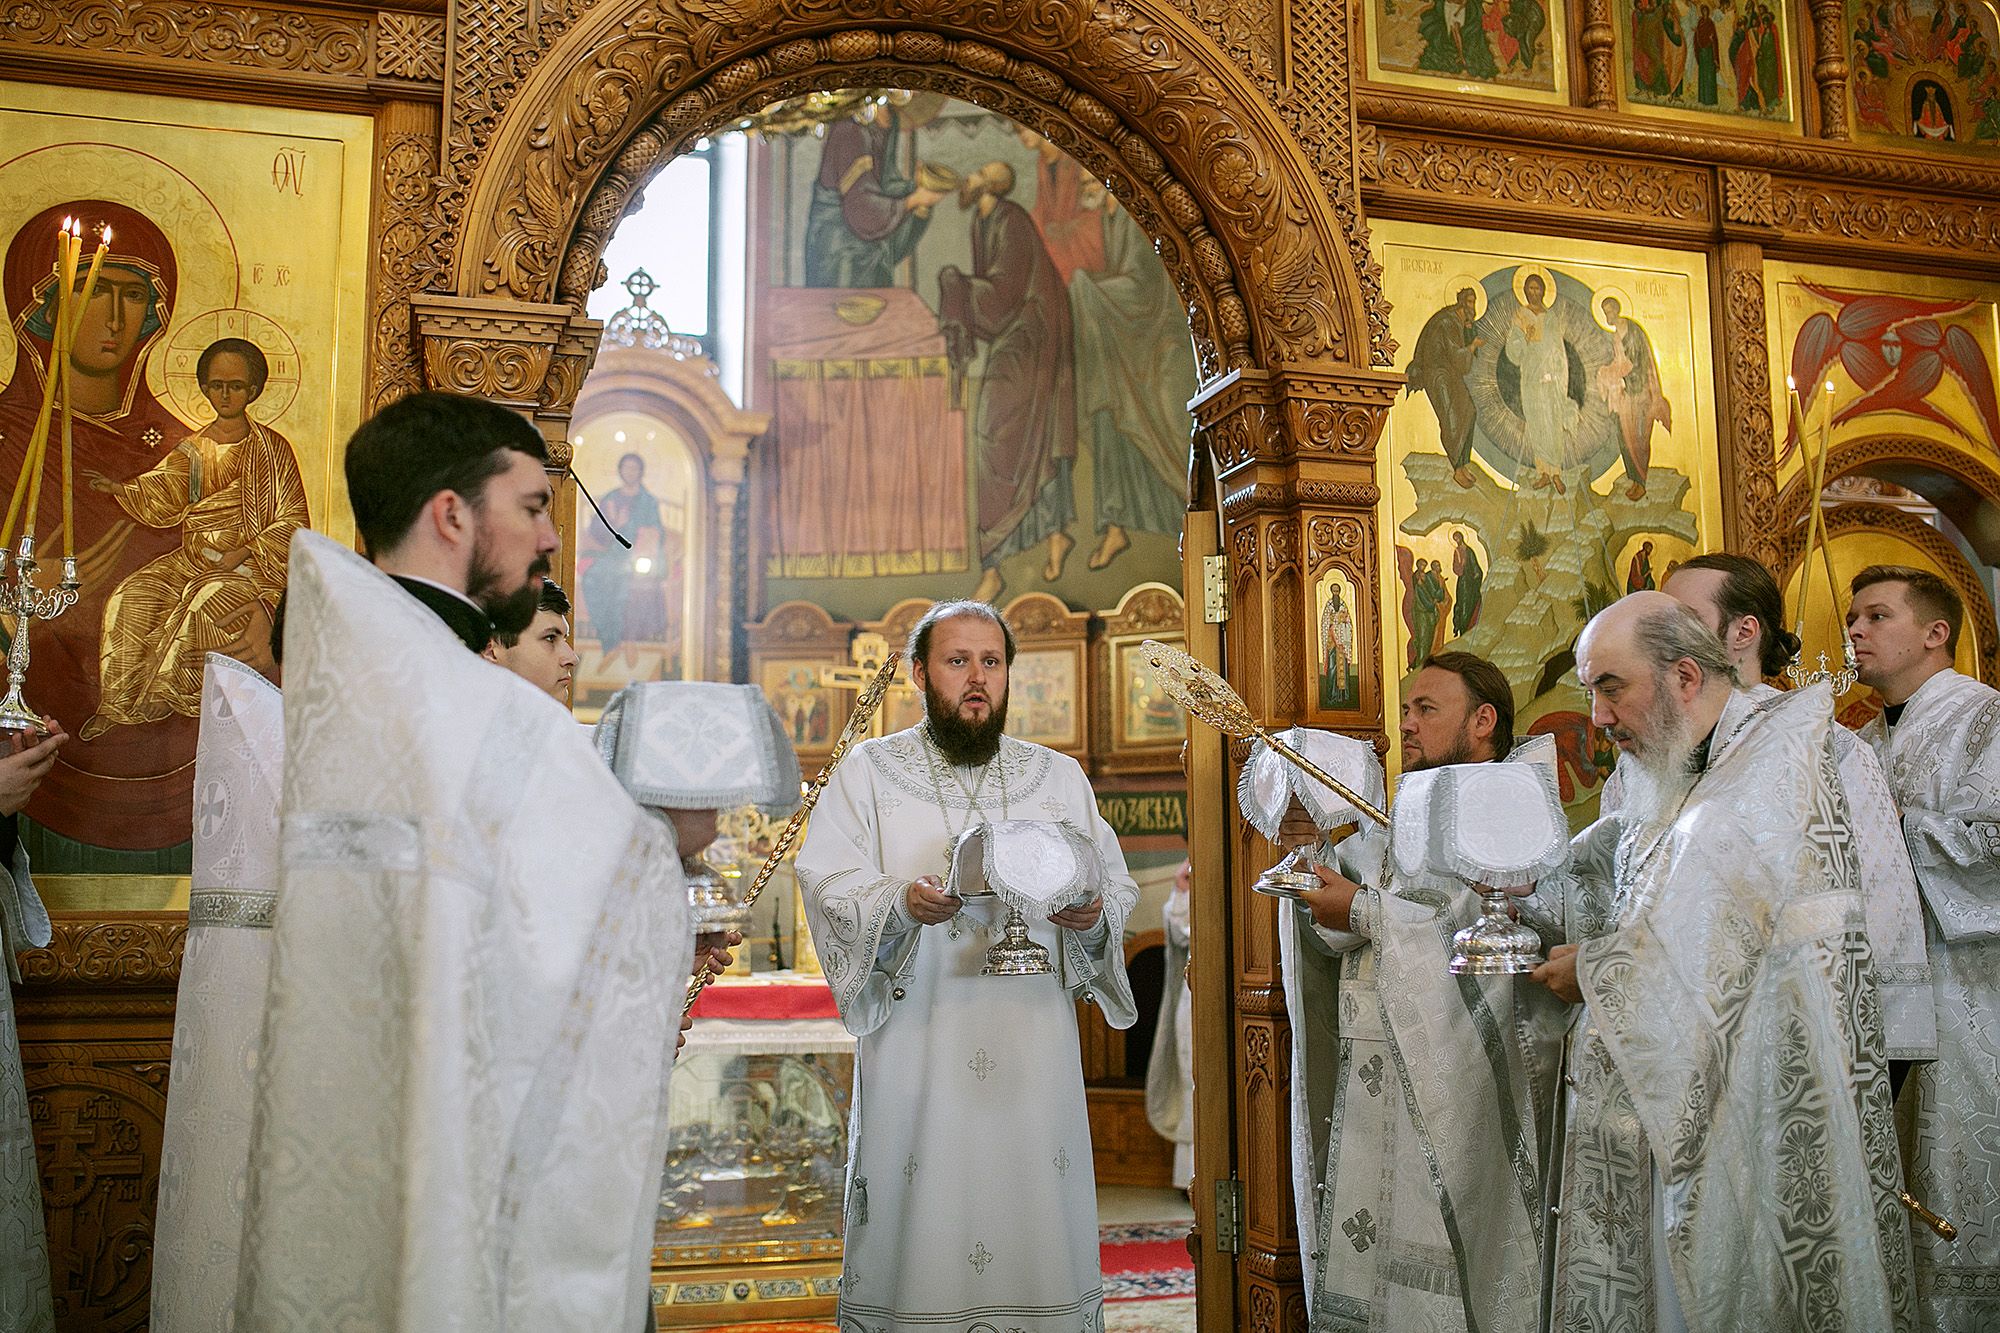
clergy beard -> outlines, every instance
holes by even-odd
[[[1626,768],[1621,816],[1649,829],[1673,819],[1696,779],[1690,763],[1699,741],[1691,718],[1675,705],[1663,678],[1656,681],[1655,701],[1646,718],[1647,739],[1643,749],[1626,753],[1620,767]],[[1631,732],[1613,728],[1613,738],[1631,737]]]
[[[520,588],[510,594],[501,594],[497,590],[503,575],[487,561],[487,552],[476,541],[466,594],[486,612],[497,634],[519,636],[531,625],[540,607],[541,585],[537,577],[550,573],[551,563],[547,556],[538,557],[529,568]]]
[[[1404,772],[1418,772],[1440,767],[1474,762],[1472,755],[1473,742],[1470,732],[1470,719],[1441,757],[1434,759],[1427,757],[1413,764],[1405,764]]]
[[[946,699],[927,682],[924,688],[927,731],[932,741],[950,764],[960,767],[980,767],[990,762],[999,750],[1007,713],[1007,696],[1003,693],[993,704],[988,718],[982,723],[968,722],[959,715],[956,704]]]

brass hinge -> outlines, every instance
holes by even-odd
[[[1241,1181],[1234,1176],[1215,1181],[1215,1232],[1217,1249],[1225,1253],[1240,1254],[1242,1250],[1244,1194]]]
[[[1202,608],[1204,624],[1220,624],[1229,620],[1227,556],[1222,554],[1202,556]]]

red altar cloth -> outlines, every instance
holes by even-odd
[[[725,977],[703,990],[692,1011],[695,1018],[712,1018],[772,1021],[814,1019],[837,1019],[839,1015],[830,987],[820,978],[804,978],[777,980],[755,977]]]

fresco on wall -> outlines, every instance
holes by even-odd
[[[1618,0],[1619,42],[1627,101],[1636,105],[1787,124],[1793,121],[1791,39],[1786,6],[1773,0]]]
[[[54,356],[55,235],[66,216],[81,220],[87,259],[108,226],[108,254],[68,359],[74,383],[75,548],[83,590],[76,606],[34,635],[29,697],[73,736],[30,807],[29,844],[39,872],[185,873],[193,803],[190,785],[204,656],[218,651],[270,674],[271,614],[283,589],[290,536],[305,525],[351,536],[338,450],[358,418],[370,132],[369,120],[96,93],[85,116],[62,89],[0,84],[0,239],[6,319],[0,329],[0,477],[10,489],[20,472]],[[50,448],[36,528],[44,558],[61,550],[62,472]]]
[[[763,554],[766,604],[804,597],[842,618],[870,619],[904,596],[972,596],[1004,602],[1026,591],[1049,590],[1075,608],[1114,605],[1124,590],[1147,579],[1176,582],[1195,366],[1180,298],[1145,235],[1114,198],[1055,146],[997,114],[932,95],[883,93],[810,132],[770,135],[753,159],[767,179],[767,250],[750,357],[758,400],[774,417],[755,486],[771,545]]]
[[[1481,235],[1413,224],[1382,223],[1375,231],[1408,386],[1391,413],[1380,458],[1394,554],[1382,581],[1387,679],[1398,682],[1428,655],[1448,648],[1473,652],[1499,664],[1515,687],[1518,735],[1552,734],[1559,745],[1565,803],[1587,807],[1615,758],[1608,741],[1590,725],[1574,671],[1573,640],[1587,618],[1634,586],[1654,585],[1718,529],[1705,276],[1700,260],[1660,251],[1516,238],[1516,250],[1492,250]]]
[[[1439,84],[1468,90],[1485,85],[1512,95],[1562,96],[1566,61],[1561,45],[1566,20],[1560,0],[1372,0],[1368,13],[1368,51],[1371,77],[1409,84]]]
[[[1850,83],[1856,133],[1869,137],[1932,148],[1994,148],[2000,145],[2000,22],[1990,0],[1848,0],[1847,13],[1850,48]]]

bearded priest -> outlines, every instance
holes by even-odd
[[[1615,889],[1603,933],[1554,949],[1534,976],[1561,998],[1584,1003],[1572,1038],[1552,1304],[1555,1326],[1573,1333],[1715,1330],[1907,1330],[1912,1312],[1908,1221],[1897,1199],[1900,1182],[1885,1055],[1854,849],[1831,744],[1832,694],[1822,685],[1759,703],[1740,690],[1722,642],[1692,611],[1662,592],[1632,593],[1592,619],[1577,642],[1578,677],[1592,699],[1592,721],[1618,741],[1627,775],[1612,858]]]
[[[2000,1327],[2000,1018],[2000,744],[2000,692],[1951,668],[1965,614],[1958,593],[1933,573],[1908,567],[1871,566],[1853,577],[1848,618],[1861,681],[1878,692],[1886,708],[1859,733],[1881,758],[1923,894],[1937,997],[1937,1059],[1919,1067],[1899,1109],[1910,1145],[1909,1176],[1911,1192],[1958,1227],[1955,1242],[1916,1232],[1919,1327],[1951,1333]]]
[[[1294,1194],[1304,1246],[1311,1328],[1383,1333],[1412,1329],[1534,1333],[1540,1317],[1543,1157],[1566,1013],[1548,994],[1511,976],[1451,976],[1452,934],[1479,916],[1479,898],[1462,879],[1393,870],[1387,831],[1371,827],[1312,857],[1321,886],[1280,917],[1287,1008],[1295,1017],[1293,1075]],[[1448,652],[1427,658],[1405,689],[1400,726],[1404,773],[1526,757],[1513,746],[1513,695],[1505,676],[1491,663],[1470,653]],[[1385,782],[1371,745],[1329,733],[1293,730],[1290,741],[1379,803]],[[1356,818],[1344,806],[1315,812],[1295,796],[1275,840],[1292,847],[1318,844],[1322,833]],[[1268,825],[1268,812],[1256,812],[1247,769],[1243,807],[1254,825]],[[1466,811],[1463,818],[1501,817],[1497,811]]]
[[[1129,1028],[1137,1016],[1123,961],[1123,938],[1138,892],[1080,766],[1065,755],[1003,735],[1015,637],[1003,618],[984,602],[937,604],[915,626],[907,648],[913,681],[924,691],[926,719],[915,728],[858,745],[834,774],[817,806],[797,864],[815,946],[847,1027],[858,1037],[839,1323],[894,1333],[968,1326],[1059,1333],[1102,1327],[1102,1294],[1094,1181],[1074,1000],[1095,1001],[1114,1028]],[[1052,975],[981,976],[981,968],[1005,918],[988,897],[969,905],[943,888],[950,850],[967,828],[1010,819],[1066,821],[1092,838],[1105,872],[1096,897],[1028,924],[1055,961]]]
[[[280,887],[252,1121],[236,1327],[263,1330],[341,1327],[403,1333],[482,1329],[639,1329],[647,1314],[652,1239],[667,1129],[667,1079],[693,947],[679,855],[668,827],[632,802],[562,707],[528,682],[478,657],[490,605],[505,629],[526,627],[539,600],[539,566],[555,545],[541,437],[523,417],[495,404],[429,393],[401,400],[360,427],[346,459],[357,526],[380,568],[308,530],[294,536],[289,563]]]

